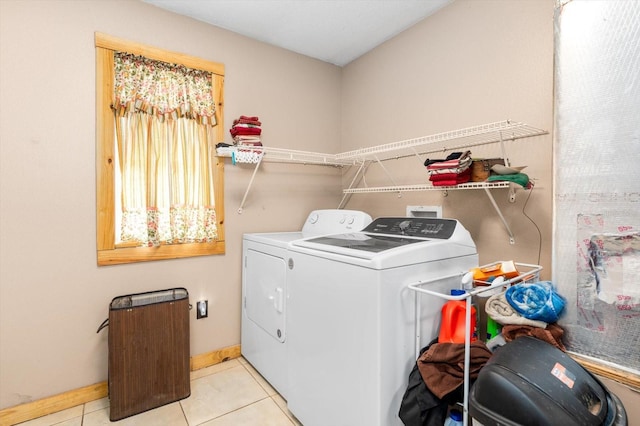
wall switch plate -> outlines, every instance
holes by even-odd
[[[198,301],[197,304],[197,319],[206,318],[208,315],[208,303],[207,299],[202,301]]]

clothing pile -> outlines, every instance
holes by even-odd
[[[405,426],[420,426],[443,425],[447,416],[448,407],[462,401],[463,395],[465,345],[457,343],[438,343],[436,339],[423,349],[409,377],[407,388],[403,396],[399,412],[399,416]],[[492,354],[482,341],[473,341],[470,345],[470,354],[469,375],[470,381],[474,381]]]
[[[241,145],[262,146],[261,139],[261,123],[257,116],[246,116],[242,115],[233,121],[233,125],[230,130],[230,133],[233,139],[235,145]]]
[[[444,423],[449,407],[463,400],[465,345],[461,343],[440,343],[435,339],[423,348],[409,376],[407,387],[403,396],[398,414],[405,426],[439,426]],[[562,342],[563,329],[556,323],[567,301],[555,291],[553,285],[549,280],[530,283],[520,283],[512,286],[502,293],[493,295],[487,300],[485,309],[488,315],[503,326],[501,335],[507,343],[521,336],[530,336],[546,342],[565,352],[566,350]],[[470,341],[469,354],[469,389],[473,385],[481,370],[493,355],[489,346],[480,340]]]
[[[564,351],[566,350],[562,340],[564,331],[556,322],[564,309],[565,301],[563,297],[556,293],[552,283],[548,281],[542,281],[531,283],[520,283],[508,288],[507,291],[491,296],[487,301],[485,307],[486,314],[502,325],[502,336],[507,343],[518,337],[525,335],[531,336],[547,342]]]
[[[262,150],[254,148],[262,146],[261,137],[261,123],[258,116],[248,116],[242,115],[234,120],[230,132],[234,144],[239,148],[232,154],[233,162],[254,163],[258,162],[262,154]],[[242,147],[248,147],[243,150]]]
[[[469,182],[471,178],[471,168],[472,160],[470,151],[464,152],[453,152],[444,159],[427,159],[424,164],[430,176],[429,179],[434,186],[454,186],[463,183]]]
[[[462,401],[463,397],[465,345],[461,343],[440,343],[435,338],[429,345],[423,348],[409,376],[407,387],[403,396],[398,414],[405,426],[442,426],[447,416],[448,407]],[[530,336],[549,343],[563,351],[567,351],[562,342],[563,330],[556,322],[563,310],[566,300],[556,293],[551,282],[541,281],[532,283],[521,283],[511,286],[504,292],[491,296],[486,303],[486,312],[492,319],[503,325],[501,336],[507,343],[521,336]],[[493,354],[489,346],[480,340],[470,341],[469,354],[469,388]]]

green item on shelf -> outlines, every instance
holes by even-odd
[[[514,173],[516,174],[498,175],[491,175],[487,180],[488,182],[497,181],[508,181],[513,182],[522,186],[526,187],[529,182],[529,176],[523,173]]]

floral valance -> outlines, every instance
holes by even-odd
[[[210,72],[189,68],[182,65],[172,64],[122,52],[115,52],[115,80],[114,85],[115,103],[114,107],[118,115],[123,115],[129,112],[142,112],[157,116],[163,120],[167,120],[185,117],[194,119],[203,124],[216,125],[215,112],[215,105],[212,88],[212,77]]]

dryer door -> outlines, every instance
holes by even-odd
[[[246,251],[245,268],[245,311],[248,318],[274,338],[281,342],[285,341],[286,274],[287,268],[285,259],[258,251],[250,249]]]

